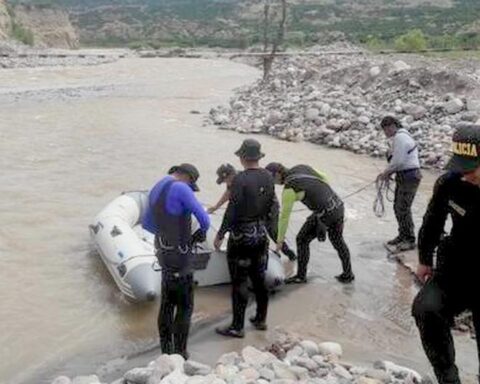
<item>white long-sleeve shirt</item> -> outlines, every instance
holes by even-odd
[[[392,157],[386,172],[393,173],[420,168],[419,153],[416,142],[406,129],[401,128],[397,131],[392,141]]]

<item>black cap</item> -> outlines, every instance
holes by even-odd
[[[222,164],[217,170],[217,176],[218,176],[217,180],[217,184],[222,184],[228,177],[236,174],[236,170],[232,164],[226,163],[227,164]]]
[[[480,165],[480,125],[470,125],[468,126],[463,126],[456,131],[453,137],[453,148],[452,146],[453,156],[447,166],[447,169],[456,172],[466,173],[475,171]]]
[[[193,165],[188,163],[184,163],[178,166],[174,166],[169,170],[168,174],[179,173],[184,174],[190,177],[191,181],[189,184],[193,191],[198,192],[199,190],[199,186],[198,188],[197,182],[200,176],[198,169]]]
[[[259,160],[265,156],[261,151],[261,144],[257,140],[251,139],[245,139],[242,145],[239,150],[235,151],[235,155],[239,156],[239,157],[248,161],[255,161]]]
[[[264,168],[267,170],[275,177],[275,175],[285,169],[285,167],[280,163],[273,162],[269,164]]]

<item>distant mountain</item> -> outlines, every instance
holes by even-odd
[[[11,4],[23,3],[49,7],[56,6],[68,10],[71,19],[79,34],[81,43],[85,45],[129,45],[134,46],[149,45],[153,46],[176,45],[208,45],[238,47],[245,47],[259,41],[261,36],[262,0],[65,0],[10,0]],[[289,20],[287,39],[291,44],[306,44],[319,42],[344,36],[353,41],[366,41],[373,38],[390,41],[410,30],[418,28],[431,37],[450,35],[466,30],[480,20],[480,0],[290,0]]]

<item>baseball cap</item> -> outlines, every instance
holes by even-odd
[[[229,164],[230,163],[227,163],[223,164],[218,168],[216,173],[217,173],[218,178],[217,179],[217,184],[222,184],[229,176],[234,175],[236,174],[236,170],[233,165]]]
[[[480,125],[469,125],[458,128],[453,137],[453,145],[452,147],[453,155],[450,161],[447,165],[448,170],[456,172],[466,173],[475,171],[480,165]]]
[[[177,173],[181,173],[186,175],[190,177],[191,181],[189,184],[193,191],[198,192],[199,190],[199,186],[198,188],[197,182],[200,176],[198,169],[193,165],[188,163],[184,163],[177,166],[173,166],[169,171],[168,173],[170,174]]]

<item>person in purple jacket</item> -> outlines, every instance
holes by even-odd
[[[194,255],[192,249],[195,243],[205,241],[210,224],[209,216],[194,195],[199,189],[197,185],[199,173],[196,167],[190,164],[181,164],[170,169],[169,174],[161,180],[154,186],[149,195],[149,208],[146,212],[142,227],[155,235],[155,246],[157,255],[162,271],[162,283],[161,304],[158,321],[161,349],[163,354],[179,354],[188,359],[187,343],[194,303],[193,289],[194,285],[193,274],[193,259]],[[192,235],[192,214],[200,224],[200,228]]]

